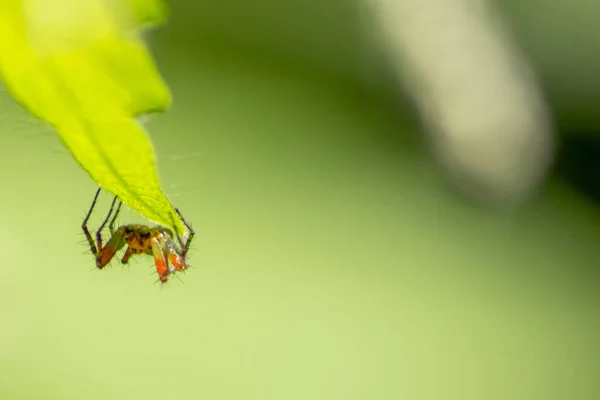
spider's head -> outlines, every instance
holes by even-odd
[[[172,239],[174,238],[174,234],[172,230],[168,228],[164,227],[161,226],[160,228],[161,232],[166,234],[167,235]]]

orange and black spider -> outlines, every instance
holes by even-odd
[[[102,231],[110,218],[118,197],[114,198],[108,214],[96,233],[96,239],[95,243],[87,227],[87,224],[101,189],[98,189],[91,206],[82,224],[83,230],[96,261],[96,266],[100,269],[104,268],[113,258],[117,252],[127,244],[127,248],[121,260],[121,264],[127,264],[131,256],[135,254],[145,254],[153,256],[159,278],[162,283],[167,282],[170,274],[186,270],[188,266],[186,256],[195,233],[191,226],[186,222],[179,210],[175,209],[179,217],[189,232],[185,244],[182,238],[176,231],[174,235],[172,230],[162,226],[151,227],[139,224],[131,224],[120,226],[115,230],[114,225],[122,205],[120,200],[116,211],[108,225],[111,237],[103,246]]]

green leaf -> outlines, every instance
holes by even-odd
[[[127,0],[131,8],[134,20],[141,24],[149,25],[151,26],[163,23],[168,14],[168,10],[166,6],[162,1],[150,0]]]
[[[1,0],[0,5],[0,72],[6,85],[17,99],[33,114],[54,126],[63,142],[79,163],[102,188],[119,196],[122,201],[149,219],[167,226],[174,226],[181,234],[185,229],[161,188],[157,172],[153,147],[145,131],[134,118],[140,114],[164,110],[170,105],[170,94],[155,67],[138,30],[131,29],[142,24],[155,24],[164,20],[167,11],[163,2],[154,0]]]

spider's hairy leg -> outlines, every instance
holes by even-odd
[[[170,274],[165,246],[163,244],[162,239],[161,241],[162,236],[160,236],[151,238],[151,243],[152,251],[157,273],[161,282],[166,283],[168,279],[168,275]]]
[[[169,237],[164,237],[162,244],[167,253],[168,259],[174,270],[179,271],[183,271],[187,269],[187,264],[185,254],[185,250],[180,250],[177,246],[175,242]]]
[[[92,237],[87,227],[87,223],[91,215],[93,209],[95,205],[101,189],[99,188],[96,193],[90,208],[87,214],[82,223],[82,229],[85,235],[91,250],[94,255],[98,254],[97,253],[97,249],[95,245]]]
[[[109,240],[103,248],[97,253],[96,260],[96,264],[98,268],[102,268],[108,264],[119,250],[123,248],[126,243],[125,234],[125,226],[122,226],[115,231]]]
[[[184,254],[188,251],[193,238],[195,234],[195,232],[191,225],[185,220],[179,209],[175,208],[175,210],[177,213],[179,217],[188,230],[189,231],[187,240],[185,244],[185,246],[182,239],[178,233],[177,234],[177,230],[175,230],[176,233]]]
[[[163,252],[167,258],[168,264],[168,268],[170,273],[185,271],[187,268],[187,264],[185,255],[174,240],[169,234],[161,234],[159,237],[160,241],[159,242]]]
[[[128,264],[129,259],[132,255],[133,253],[130,247],[127,247],[127,248],[121,260],[121,263],[124,264]]]
[[[112,236],[115,232],[114,229],[114,225],[117,218],[120,212],[122,204],[123,204],[122,201],[119,201],[119,204],[116,211],[114,216],[109,224],[109,230]]]
[[[114,206],[117,200],[117,197],[115,196],[111,204],[111,206],[108,213],[106,217],[98,229],[96,235],[97,246],[99,251],[102,251],[103,246],[102,243],[102,231],[110,218],[114,208]]]
[[[173,217],[173,225],[176,238],[178,243],[176,244],[171,237],[166,237],[165,240],[164,245],[168,250],[168,258],[172,266],[174,271],[183,271],[187,269],[187,253],[191,240],[194,235],[194,232],[190,225],[185,220],[179,210],[176,207],[175,210],[183,223],[188,230],[188,238],[185,244],[181,236],[177,231],[175,221]]]

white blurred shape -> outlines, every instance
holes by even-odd
[[[430,137],[433,150],[453,183],[472,199],[497,206],[513,205],[528,197],[541,182],[551,162],[554,146],[553,133],[543,96],[531,69],[512,41],[492,4],[485,0],[369,0],[383,35],[383,47],[409,94],[417,106]]]

